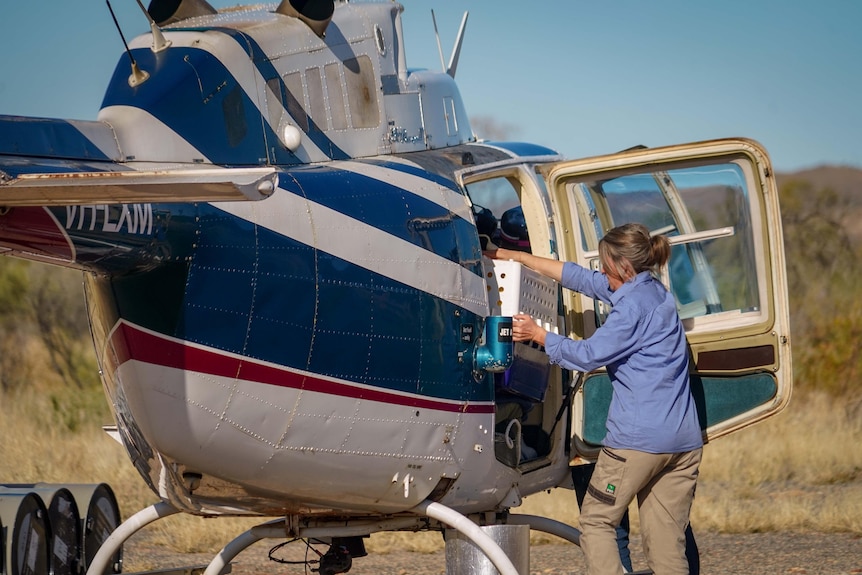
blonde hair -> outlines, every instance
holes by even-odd
[[[643,225],[638,223],[627,223],[609,230],[599,242],[599,254],[602,264],[606,270],[610,268],[618,274],[622,279],[626,280],[643,271],[658,272],[659,268],[666,264],[670,256],[670,243],[664,235],[650,236],[649,230]]]

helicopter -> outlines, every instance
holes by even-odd
[[[160,502],[133,515],[111,537],[88,572],[101,574],[107,557],[140,527],[169,514],[276,517],[228,544],[206,571],[215,575],[237,553],[263,536],[320,537],[351,544],[374,531],[454,528],[473,541],[508,575],[513,567],[478,526],[521,523],[577,541],[577,530],[549,519],[512,513],[530,493],[571,486],[570,468],[596,459],[613,388],[605,370],[577,375],[548,364],[543,349],[511,341],[511,316],[527,312],[548,329],[577,339],[590,337],[610,311],[601,303],[565,289],[516,263],[482,257],[488,245],[510,245],[598,270],[598,241],[613,226],[634,220],[671,240],[672,255],[660,278],[675,296],[691,349],[693,390],[705,438],[708,442],[768,418],[788,405],[792,387],[787,287],[777,186],[767,151],[747,138],[714,140],[569,160],[541,144],[477,139],[455,80],[466,14],[449,64],[442,72],[408,68],[401,23],[404,10],[400,3],[299,0],[216,10],[204,0],[153,0],[145,10],[149,31],[133,39],[120,57],[95,121],[0,116],[0,250],[7,255],[81,270],[95,350],[118,441]],[[326,572],[344,572],[343,558],[335,557]]]

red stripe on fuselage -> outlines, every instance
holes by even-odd
[[[176,369],[265,384],[274,385],[345,397],[440,411],[474,413],[493,413],[494,403],[448,402],[433,398],[403,394],[377,388],[369,388],[320,378],[306,374],[209,349],[189,345],[184,342],[149,332],[128,323],[121,321],[112,332],[110,341],[118,364],[108,367],[115,370],[129,359]]]
[[[19,251],[70,261],[74,261],[75,256],[73,247],[66,233],[45,207],[17,207],[12,209],[0,219],[0,245]]]

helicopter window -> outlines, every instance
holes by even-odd
[[[303,131],[307,132],[309,126],[304,101],[304,92],[302,82],[302,74],[297,72],[284,75],[284,87],[285,91],[283,95],[285,99],[285,106],[289,114]]]
[[[581,222],[580,233],[583,251],[598,250],[598,240],[603,234],[601,223],[591,190],[585,184],[578,184],[573,187],[575,192],[574,196]]]
[[[247,125],[245,117],[242,95],[242,90],[237,86],[227,94],[224,99],[222,105],[227,131],[228,144],[232,147],[238,146],[246,136],[247,132]]]
[[[497,177],[479,181],[466,185],[467,192],[472,202],[481,206],[489,209],[495,216],[499,220],[501,214],[507,210],[521,204],[518,193],[509,178],[503,177]]]
[[[375,75],[371,59],[367,56],[358,56],[360,57],[344,60],[344,72],[350,109],[351,123],[354,128],[376,128],[380,123]]]
[[[523,225],[523,230],[519,235],[514,228],[506,230],[506,236],[502,235],[504,219],[508,227],[516,223],[512,217],[520,207],[520,198],[512,179],[504,177],[499,177],[479,181],[466,185],[467,192],[474,206],[474,212],[477,216],[477,223],[480,235],[486,235],[491,242],[499,247],[517,248],[503,240],[507,238],[513,241],[523,240],[528,250],[529,245],[526,232],[526,225],[523,221],[523,215],[519,218],[517,223]],[[485,215],[487,209],[487,214],[492,215],[493,219],[486,225],[484,221],[480,219],[479,214]]]
[[[597,214],[602,223],[597,233],[627,222],[639,222],[647,226],[653,234],[666,234],[671,241],[672,247],[670,260],[662,278],[675,295],[681,317],[685,319],[725,312],[742,313],[759,313],[762,287],[758,282],[758,263],[755,256],[755,231],[752,225],[752,211],[759,208],[751,200],[745,182],[745,175],[738,164],[728,164],[646,173],[636,173],[608,180],[584,182],[575,185],[576,191],[587,198],[591,214]],[[594,228],[595,220],[584,221],[585,215],[581,214],[582,226]]]
[[[310,104],[312,125],[319,131],[324,131],[328,128],[326,108],[326,103],[324,97],[320,68],[310,68],[305,71],[308,99]]]
[[[268,91],[266,95],[266,100],[268,116],[270,125],[277,128],[280,124],[284,108],[284,98],[282,92],[282,86],[280,78],[272,78],[267,80]]]
[[[339,63],[331,63],[324,66],[324,72],[326,83],[327,95],[329,102],[329,108],[331,116],[332,129],[338,130],[342,130],[348,127],[343,93],[340,74],[339,72],[341,67]]]

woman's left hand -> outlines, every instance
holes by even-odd
[[[532,317],[526,314],[516,314],[513,318],[513,340],[517,342],[535,342],[541,345],[545,343],[546,330],[539,326]]]

